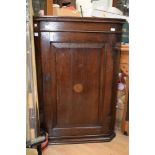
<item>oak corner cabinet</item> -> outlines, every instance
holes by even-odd
[[[125,21],[121,19],[93,18],[67,17],[50,17],[46,16],[44,17],[34,17],[34,29],[35,49],[36,55],[37,77],[39,103],[41,127],[48,133],[50,144],[75,143],[92,142],[101,142],[110,141],[115,135],[114,131],[117,84],[117,75],[119,68],[119,63],[120,51],[118,47],[121,41],[122,25]]]

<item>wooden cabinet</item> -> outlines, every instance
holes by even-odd
[[[114,130],[115,114],[117,83],[117,75],[119,67],[119,57],[120,53],[116,45],[120,42],[122,26],[124,20],[112,19],[89,18],[49,17],[34,18],[34,30],[36,55],[38,87],[41,127],[49,133],[49,143],[74,143],[85,142],[106,141],[110,141],[115,135]]]

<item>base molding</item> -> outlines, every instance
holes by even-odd
[[[64,144],[71,144],[86,143],[91,143],[104,142],[108,142],[112,140],[116,135],[115,132],[110,133],[112,134],[106,135],[101,135],[93,136],[95,135],[90,136],[76,137],[63,137],[57,138],[49,137],[49,145]]]

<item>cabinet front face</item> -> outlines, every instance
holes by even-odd
[[[47,131],[49,135],[49,139],[51,143],[77,142],[92,141],[110,141],[114,135],[115,106],[116,102],[116,91],[117,85],[116,81],[119,62],[119,52],[113,48],[116,42],[119,41],[120,31],[116,34],[109,31],[111,29],[111,25],[116,28],[116,32],[120,30],[121,25],[109,24],[97,23],[93,22],[88,25],[88,31],[85,23],[80,21],[79,22],[78,26],[71,22],[54,22],[42,22],[37,29],[39,30],[38,34],[35,38],[35,42],[37,61],[38,86],[39,100],[42,101],[40,104],[40,115],[43,114],[43,118],[41,122],[43,129]],[[62,27],[66,28],[63,31]],[[96,24],[97,28],[94,27]]]
[[[83,40],[77,39],[76,35],[71,33],[67,32],[59,34],[59,32],[42,32],[41,35],[41,44],[43,80],[43,100],[45,116],[45,125],[51,137],[70,136],[99,135],[103,134],[107,134],[111,131],[110,128],[111,128],[110,123],[112,118],[111,113],[111,102],[112,100],[111,95],[112,91],[113,71],[113,61],[112,50],[111,45],[106,41],[109,35],[97,34],[93,34],[94,38],[93,38],[91,33],[82,33],[77,35],[82,35]],[[100,41],[96,41],[95,36],[98,36]],[[72,35],[72,41],[68,36]],[[66,38],[62,36],[66,36]]]

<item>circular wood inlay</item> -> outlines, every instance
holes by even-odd
[[[83,85],[81,84],[76,84],[73,86],[73,90],[77,93],[79,93],[83,91]]]

